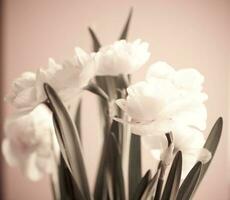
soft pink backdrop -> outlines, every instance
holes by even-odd
[[[196,67],[206,76],[205,89],[209,96],[207,104],[209,117],[207,133],[218,116],[222,115],[225,121],[223,136],[215,158],[206,177],[196,195],[195,199],[210,199],[229,200],[228,191],[227,145],[228,141],[227,132],[227,80],[229,63],[230,37],[230,0],[195,0],[191,1],[179,0],[148,0],[137,1],[131,0],[90,0],[41,0],[37,1],[25,0],[4,0],[3,46],[3,61],[4,73],[1,74],[4,81],[3,93],[6,94],[13,79],[25,70],[34,70],[38,67],[47,65],[47,58],[51,56],[60,61],[73,55],[73,47],[77,45],[90,50],[90,42],[87,30],[88,25],[92,26],[101,38],[103,43],[108,44],[116,39],[125,20],[130,6],[134,6],[134,15],[130,32],[130,39],[141,38],[149,42],[152,53],[151,62],[158,60],[164,60],[175,66],[182,67]],[[4,162],[3,180],[4,200],[51,199],[50,189],[48,178],[36,183],[32,183],[22,176],[18,169],[7,167]],[[84,141],[86,160],[90,182],[92,188],[98,156],[94,154],[99,152],[100,138],[99,133],[94,131],[95,121],[92,119],[98,116],[92,96],[87,94],[87,99],[84,104],[84,109],[90,111],[90,115],[85,114],[83,119],[85,132]],[[153,164],[148,154],[144,151],[144,164],[146,168]],[[136,80],[142,79],[146,68],[136,75]],[[4,105],[4,111],[5,115],[11,112],[11,107]]]

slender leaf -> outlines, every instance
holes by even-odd
[[[214,156],[218,145],[219,143],[222,132],[223,124],[223,120],[220,116],[220,118],[218,118],[211,131],[208,137],[204,146],[207,150],[209,150],[212,155],[212,157],[209,162],[203,165],[201,170],[200,177],[198,182],[198,186],[199,185],[203,178]]]
[[[102,150],[101,156],[97,173],[96,181],[94,191],[94,199],[97,200],[105,200],[107,197],[107,189],[108,185],[106,183],[106,175],[107,167],[106,169],[107,163],[107,158],[109,157],[108,144],[109,146],[108,140],[109,142],[109,134],[106,134],[105,137],[103,145]]]
[[[61,155],[60,162],[58,169],[59,175],[58,173],[59,180],[59,184],[61,200],[84,200],[84,198],[80,192],[79,189],[76,184],[75,181],[72,176],[62,156]]]
[[[129,81],[127,77],[128,76],[126,76],[123,74],[117,76],[115,82],[116,80],[116,84],[117,88],[122,89],[126,89],[129,85]]]
[[[129,160],[129,196],[132,197],[137,186],[141,179],[142,166],[141,165],[141,143],[140,136],[132,134],[131,137],[130,145]]]
[[[140,199],[147,187],[152,177],[152,175],[151,170],[148,170],[142,179],[141,179],[136,188],[133,195],[132,194],[131,200],[140,200]]]
[[[52,178],[51,176],[51,187],[53,200],[59,200],[60,199],[59,196],[60,192],[59,191],[59,185],[57,188],[58,183],[55,183],[53,179]]]
[[[92,39],[93,43],[93,50],[96,52],[100,49],[101,45],[96,35],[92,29],[92,28],[89,27],[88,30]]]
[[[156,188],[155,194],[153,199],[156,200],[160,200],[161,194],[162,194],[162,190],[164,182],[164,177],[166,169],[166,167],[163,163],[165,162],[161,160],[158,165],[158,171],[160,171],[158,180]]]
[[[75,122],[78,132],[80,140],[81,138],[81,131],[82,133],[81,126],[81,119],[82,105],[82,100],[80,99],[78,103],[75,117]]]
[[[132,18],[133,8],[131,8],[129,14],[125,25],[119,38],[120,40],[125,39],[127,39],[128,32],[131,19]]]
[[[62,143],[62,144],[59,143],[61,147],[63,145],[64,148],[61,148],[63,156],[65,159],[67,158],[69,166],[71,170],[73,176],[80,191],[87,200],[91,199],[89,187],[82,153],[81,145],[78,133],[76,128],[71,118],[62,102],[53,88],[47,84],[44,84],[44,88],[49,101],[52,112],[53,112],[54,122],[59,129],[60,131],[56,132],[57,136],[59,139],[58,141]]]
[[[92,84],[87,85],[85,88],[85,90],[87,90],[93,93],[94,94],[98,95],[100,97],[104,100],[108,100],[108,96],[107,95],[102,88],[101,89],[98,85],[94,84],[90,83]]]
[[[114,121],[112,124],[111,130],[108,134],[107,132],[102,151],[102,156],[100,162],[96,181],[94,195],[95,200],[98,200],[107,199],[107,194],[109,195],[109,199],[121,200],[125,199],[125,195],[124,184],[122,168],[121,158],[121,154],[119,144],[116,137],[114,133],[115,130],[117,130],[117,122]]]
[[[202,166],[202,163],[200,162],[198,162],[191,170],[183,182],[181,186],[177,195],[177,196],[176,200],[189,200],[191,197],[198,182]]]
[[[179,188],[181,176],[182,164],[182,154],[180,150],[176,155],[173,162],[169,173],[168,176],[164,189],[161,200],[174,200],[177,194]]]
[[[111,132],[109,135],[109,142],[108,140],[109,146],[109,157],[107,158],[108,162],[108,168],[111,175],[113,187],[113,196],[115,200],[121,200],[125,199],[125,189],[123,173],[122,165],[121,148],[119,141],[117,137],[119,129],[118,128],[118,122],[114,121],[113,122],[111,128]]]
[[[152,198],[155,194],[158,181],[160,173],[161,170],[159,168],[153,178],[149,181],[148,185],[145,190],[141,198],[141,200],[151,200]]]
[[[54,124],[55,131],[59,145],[61,152],[60,165],[59,163],[58,169],[59,175],[58,173],[59,180],[60,196],[61,200],[72,200],[72,198],[74,198],[73,194],[77,193],[80,200],[83,199],[85,199],[79,188],[75,182],[75,179],[73,184],[73,182],[70,182],[74,179],[73,178],[69,160],[64,146],[64,142],[61,136],[61,132],[59,127],[58,126],[58,122],[55,122],[56,120],[56,118],[54,118]],[[74,185],[76,192],[73,193],[72,189],[72,185]],[[71,189],[69,185],[69,184],[71,184]]]
[[[94,199],[97,200],[101,200],[105,198],[107,198],[107,193],[111,193],[111,196],[115,196],[116,190],[118,191],[117,187],[119,187],[123,188],[124,186],[121,166],[120,149],[116,138],[113,132],[117,132],[117,122],[113,121],[109,131],[105,135],[104,144],[103,142],[102,152],[95,184],[94,195]],[[121,189],[122,194],[123,193],[123,189]],[[118,197],[121,194],[117,194]]]
[[[70,164],[67,154],[64,144],[64,143],[61,133],[60,126],[59,128],[58,123],[56,119],[57,118],[53,118],[53,123],[57,139],[59,146],[59,147],[61,151],[62,156],[65,161],[66,165],[71,172],[72,172],[70,165]]]

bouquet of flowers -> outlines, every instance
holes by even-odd
[[[11,92],[6,98],[16,109],[15,113],[7,119],[5,126],[5,137],[2,144],[2,150],[6,160],[10,165],[18,166],[27,177],[34,181],[38,180],[45,174],[51,174],[54,199],[59,200],[160,200],[188,200],[193,196],[204,176],[215,153],[221,134],[223,122],[222,118],[218,118],[206,140],[203,133],[206,127],[207,111],[204,103],[207,99],[207,94],[203,92],[204,77],[195,69],[186,69],[176,70],[165,62],[160,61],[150,66],[144,80],[136,83],[131,83],[132,74],[142,67],[148,60],[150,56],[147,43],[139,39],[132,42],[127,42],[127,36],[132,13],[131,10],[119,40],[108,46],[102,46],[93,30],[89,27],[89,31],[93,44],[93,52],[89,53],[77,47],[73,58],[59,64],[50,58],[48,67],[38,69],[36,73],[26,72],[14,81]],[[92,192],[89,187],[87,173],[85,168],[81,137],[83,133],[81,129],[81,111],[82,93],[87,90],[98,96],[98,103],[100,111],[101,130],[103,134],[103,144],[96,176],[95,186]],[[157,163],[157,169],[150,169],[142,175],[141,156],[141,141],[147,147]],[[69,111],[76,107],[76,113],[73,117]]]

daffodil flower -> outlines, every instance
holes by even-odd
[[[105,46],[100,49],[95,55],[95,60],[97,68],[97,73],[95,74],[99,75],[104,76],[104,75],[115,76],[122,74],[131,74],[138,70],[141,67],[147,62],[150,56],[150,54],[148,50],[148,43],[144,42],[143,42],[139,39],[132,42],[127,42],[126,40],[122,40],[114,42],[112,45]]]
[[[5,158],[9,165],[14,166],[18,166],[29,179],[36,181],[42,178],[46,174],[52,173],[55,168],[55,163],[59,157],[59,148],[52,123],[52,114],[50,110],[43,104],[41,104],[28,113],[21,112],[15,114],[8,119],[5,126],[5,137],[2,144],[2,148],[3,154]]]

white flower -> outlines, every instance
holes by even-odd
[[[178,89],[182,89],[191,91],[195,92],[199,92],[203,89],[202,85],[204,81],[204,78],[202,74],[195,69],[191,68],[183,69],[177,71],[171,66],[165,62],[159,61],[152,65],[151,65],[146,75],[146,80],[150,80],[154,78],[166,79],[172,82]]]
[[[203,148],[204,142],[205,144],[205,139],[203,135],[200,131],[188,127],[184,127],[179,125],[175,128],[177,129],[172,130],[173,134],[174,153],[175,153],[180,150],[182,153],[183,158],[182,159],[183,163],[182,164],[182,177],[183,179],[195,164],[197,161],[201,161],[203,164],[209,161],[211,157],[211,153],[206,149]],[[143,139],[144,144],[149,148],[152,155],[156,160],[161,160],[163,156],[168,144],[165,135],[152,135],[150,136],[146,136],[142,137]]]
[[[112,45],[102,47],[95,55],[95,57],[97,68],[97,75],[107,75],[116,76],[120,74],[131,74],[136,71],[146,63],[150,56],[150,54],[148,51],[148,44],[138,39],[131,43],[126,41],[127,40],[122,40],[114,42]]]
[[[25,72],[18,78],[13,82],[12,89],[11,93],[5,98],[8,102],[12,103],[15,107],[20,109],[23,108],[33,107],[37,102],[36,89],[36,74],[31,72]]]
[[[54,130],[52,123],[52,112],[43,104],[41,104],[29,113],[20,113],[16,114],[9,119],[8,120],[5,127],[5,132],[6,136],[2,144],[2,150],[5,158],[8,163],[12,166],[18,166],[28,178],[35,181],[40,179],[43,175],[48,173],[52,173],[54,166],[55,159],[58,159],[59,153],[59,149]]]
[[[164,152],[167,146],[167,142],[165,134],[169,132],[173,134],[175,150],[181,150],[184,158],[183,164],[185,170],[192,166],[199,158],[203,157],[202,160],[206,161],[210,158],[210,154],[207,150],[203,150],[204,138],[202,131],[206,128],[207,112],[204,102],[207,98],[206,94],[202,92],[202,85],[204,78],[199,72],[194,69],[185,69],[177,71],[166,63],[162,62],[159,62],[151,66],[146,76],[146,81],[139,82],[127,88],[128,95],[126,99],[120,99],[116,101],[117,105],[132,119],[128,122],[131,126],[131,132],[142,136],[150,148],[152,153],[158,155],[158,157]],[[122,122],[122,120],[118,119],[117,120]]]
[[[186,126],[191,126],[200,130],[204,130],[206,126],[207,111],[202,101],[195,101],[188,93],[186,95],[176,88],[170,81],[163,79],[154,79],[151,83],[146,81],[140,82],[130,86],[127,90],[128,91],[128,95],[126,99],[120,99],[116,101],[119,107],[125,111],[131,118],[131,124],[132,132],[136,134],[142,135],[161,134],[165,134],[166,132],[170,132],[173,127],[179,122]]]
[[[39,99],[45,99],[46,97],[43,87],[43,84],[46,83],[50,84],[59,95],[63,102],[69,102],[77,98],[83,87],[84,87],[88,84],[90,80],[94,75],[94,68],[90,65],[76,65],[76,63],[79,64],[79,61],[75,63],[75,61],[70,61],[66,62],[62,65],[60,65],[56,64],[53,60],[50,60],[49,68],[45,69],[40,69],[37,74],[37,94]]]
[[[40,103],[44,101],[46,97],[43,87],[43,84],[46,83],[50,84],[60,96],[64,103],[73,100],[73,98],[77,98],[83,87],[87,85],[91,78],[94,76],[95,70],[92,65],[94,61],[92,58],[91,54],[88,54],[79,48],[76,48],[74,60],[66,62],[61,65],[57,64],[53,59],[49,59],[49,63],[47,68],[40,68],[36,74],[31,72],[26,72],[20,77],[14,81],[11,94],[6,97],[7,101],[12,103],[16,108],[25,110],[32,109]]]

